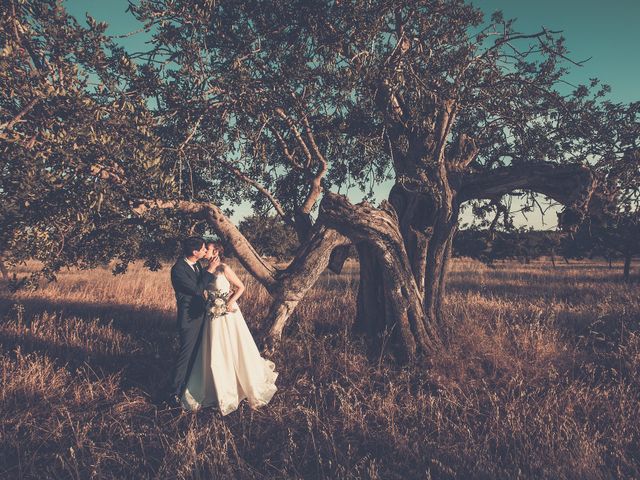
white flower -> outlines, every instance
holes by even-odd
[[[208,290],[208,310],[212,315],[213,318],[222,316],[227,313],[227,301],[228,293],[215,289],[217,290]]]

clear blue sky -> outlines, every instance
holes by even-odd
[[[595,76],[612,87],[610,98],[615,101],[627,102],[640,100],[640,0],[477,0],[472,2],[489,14],[496,10],[502,10],[506,18],[516,18],[516,28],[527,33],[539,31],[542,26],[552,30],[562,30],[572,59],[577,60],[591,58],[583,67],[574,67],[566,79],[573,83],[584,83]],[[125,11],[128,5],[127,0],[65,0],[65,4],[70,12],[82,21],[86,11],[99,21],[106,21],[110,26],[108,32],[112,34],[126,34],[140,27],[130,14]],[[516,217],[516,225],[530,225],[536,228],[552,228],[556,222],[555,214],[551,211],[545,216],[543,225],[539,214],[528,214],[528,218]],[[121,40],[127,48],[142,48],[146,37],[139,34]],[[390,185],[383,185],[376,191],[378,200],[385,198]],[[240,206],[233,218],[237,220],[248,213],[246,206]],[[354,193],[352,201],[359,201],[359,196]],[[469,220],[471,216],[465,215],[464,220]]]
[[[640,100],[640,0],[478,0],[473,3],[487,12],[501,9],[506,18],[517,18],[515,25],[525,32],[532,32],[544,26],[552,30],[562,30],[572,59],[580,60],[592,57],[583,67],[575,67],[567,78],[573,82],[584,82],[589,78],[596,77],[612,86],[611,98],[616,101],[629,101]]]

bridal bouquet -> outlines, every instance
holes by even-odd
[[[207,308],[214,318],[222,316],[227,313],[227,309],[228,293],[220,290],[214,289],[216,290],[207,290]]]

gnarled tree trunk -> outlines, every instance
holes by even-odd
[[[454,236],[457,230],[459,207],[453,193],[448,195],[444,192],[434,192],[428,193],[410,191],[400,184],[395,184],[388,197],[398,215],[408,257],[409,257],[414,277],[421,295],[425,312],[431,323],[438,325],[441,334],[445,332],[441,323],[443,299],[445,294],[447,270]]]
[[[385,312],[385,303],[383,283],[384,271],[371,246],[365,242],[356,244],[359,263],[359,283],[357,296],[356,317],[353,326],[354,333],[366,335],[371,338],[378,338],[384,331],[386,327]]]
[[[427,254],[430,238],[433,231],[432,226],[435,219],[435,206],[429,198],[419,192],[415,192],[408,189],[401,184],[395,184],[391,190],[389,196],[389,201],[398,216],[400,230],[412,270],[415,279],[422,298],[424,298],[425,288],[425,275],[427,263]]]
[[[443,322],[443,306],[446,289],[446,284],[449,262],[451,255],[452,245],[453,239],[457,230],[457,209],[456,207],[455,223],[449,221],[434,229],[434,235],[430,242],[429,254],[428,255],[425,282],[426,286],[425,291],[425,309],[429,317],[438,325],[438,329],[441,336],[445,335],[447,331],[446,326]]]
[[[588,204],[595,182],[588,169],[581,166],[538,163],[526,167],[506,168],[485,174],[471,174],[453,175],[452,186],[440,188],[436,181],[427,181],[429,188],[412,191],[400,185],[394,186],[389,197],[390,202],[385,202],[377,209],[366,203],[353,205],[343,196],[327,193],[321,203],[318,221],[337,230],[356,244],[360,261],[360,281],[356,319],[353,329],[376,339],[390,331],[398,351],[406,358],[413,358],[424,353],[429,354],[442,343],[448,330],[443,321],[443,309],[447,275],[453,240],[458,227],[459,207],[461,202],[474,198],[488,198],[508,193],[517,188],[526,188],[546,194],[570,207],[575,216],[579,218]]]
[[[352,205],[344,196],[327,193],[323,199],[318,221],[337,230],[356,244],[360,258],[360,285],[358,295],[357,318],[353,328],[381,341],[387,335],[391,337],[398,353],[405,360],[414,359],[418,354],[430,352],[436,347],[438,338],[435,326],[424,310],[423,299],[408,256],[396,212],[388,202],[383,202],[378,210],[367,204]]]

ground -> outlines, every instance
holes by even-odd
[[[62,271],[57,282],[35,291],[12,294],[0,283],[0,478],[485,478],[640,478],[640,282],[622,283],[620,266],[590,260],[553,266],[545,259],[526,265],[505,262],[489,267],[467,259],[453,260],[445,310],[450,326],[446,349],[419,365],[400,366],[349,335],[357,289],[357,264],[349,263],[341,276],[327,272],[298,309],[279,352],[272,357],[279,373],[277,394],[268,406],[255,412],[246,405],[223,419],[207,409],[193,415],[168,409],[158,399],[172,365],[176,347],[174,299],[166,269],[152,273],[135,264],[126,275],[113,277],[108,269]],[[248,290],[239,305],[254,333],[267,309],[267,293],[240,270]],[[17,270],[19,275],[36,266],[30,263]]]

